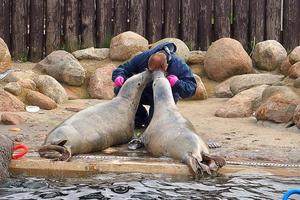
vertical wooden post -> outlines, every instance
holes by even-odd
[[[179,36],[179,18],[180,14],[179,5],[179,0],[165,0],[164,7],[164,37],[171,37],[178,38]]]
[[[11,0],[0,0],[0,36],[11,50],[10,32],[10,25],[11,19],[10,14],[11,8]]]
[[[62,26],[61,17],[61,0],[46,0],[46,56],[48,55],[55,50],[59,49],[61,44],[61,24]]]
[[[79,17],[78,0],[65,0],[64,10],[65,12],[64,30],[65,48],[67,51],[72,52],[78,49],[79,44],[78,46],[79,26]]]
[[[130,21],[129,26],[129,30],[133,31],[145,37],[146,35],[146,22],[147,0],[130,0],[130,8],[129,17]]]
[[[266,39],[269,39],[276,40],[279,42],[281,42],[281,32],[280,27],[281,29],[281,1],[279,0],[267,0],[266,5]]]
[[[114,30],[114,35],[116,35],[120,33],[124,32],[128,30],[128,21],[127,23],[128,15],[128,0],[115,0],[115,7]],[[137,20],[139,20],[138,18]]]
[[[230,37],[230,30],[231,8],[230,1],[226,0],[215,0],[214,5],[214,12],[215,10],[214,20],[215,34],[215,38],[216,40],[223,37]]]
[[[162,24],[163,14],[162,12],[163,0],[152,0],[148,1],[147,23],[147,39],[148,39],[150,43],[156,42],[156,41],[161,39],[162,37]]]
[[[198,41],[199,39],[198,46],[199,46],[201,50],[207,50],[212,41],[212,0],[202,0],[198,2],[200,8],[199,8],[198,33]]]
[[[283,12],[284,16],[283,31],[283,44],[285,48],[286,48],[288,52],[292,50],[297,46],[299,45],[299,32],[300,28],[298,27],[300,26],[299,21],[300,13],[300,1],[298,0],[285,0],[284,3],[284,8]]]
[[[265,10],[266,0],[250,0],[250,17],[249,15],[250,21],[250,39],[252,48],[253,48],[255,44],[264,40],[265,38]]]
[[[13,0],[12,3],[12,19],[11,34],[12,52],[13,58],[17,60],[26,61],[28,52],[27,45],[27,0]]]
[[[96,20],[97,40],[97,46],[100,47],[109,47],[110,43],[110,40],[112,36],[112,20],[111,22],[112,16],[112,1],[110,0],[96,0]]]
[[[35,62],[36,62],[42,59],[44,50],[44,1],[40,0],[30,0],[30,36],[29,53],[30,61]]]
[[[197,0],[182,0],[181,5],[181,36],[182,40],[186,43],[188,47],[192,50],[197,48],[197,41],[198,19],[198,15]]]
[[[94,46],[95,32],[95,1],[93,0],[85,0],[81,1],[81,34],[82,32],[81,40],[81,48],[85,48],[92,47]]]
[[[241,43],[246,50],[248,50],[248,48],[250,45],[248,38],[249,16],[249,0],[234,0],[233,9],[233,38],[241,42]]]

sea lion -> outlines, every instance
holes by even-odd
[[[146,148],[153,156],[168,156],[178,160],[180,160],[189,165],[195,174],[203,174],[204,171],[211,175],[211,170],[215,171],[219,168],[225,165],[225,160],[221,157],[215,156],[211,156],[205,142],[201,139],[200,134],[197,134],[191,122],[181,115],[174,101],[170,85],[168,81],[165,77],[163,71],[154,71],[153,75],[154,111],[153,117],[149,125],[143,134],[143,141]]]
[[[134,131],[134,119],[142,93],[147,84],[152,80],[151,72],[147,70],[141,73],[135,75],[126,80],[117,96],[108,102],[96,104],[77,113],[66,120],[48,134],[43,145],[39,150],[40,157],[51,158],[58,160],[68,160],[73,155],[100,151],[111,146],[127,143],[132,138]]]
[[[0,134],[0,182],[9,176],[9,172],[8,169],[9,163],[12,157],[13,149],[13,142],[11,139],[4,135]]]

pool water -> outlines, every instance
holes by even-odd
[[[13,178],[9,179],[5,182],[0,184],[0,199],[20,199],[24,200],[35,199],[129,199],[141,199],[145,200],[160,199],[240,199],[282,199],[283,194],[290,189],[300,188],[300,177],[290,178],[260,175],[242,175],[222,176],[211,178],[205,178],[197,180],[191,177],[168,177],[156,175],[128,174],[105,174],[97,176],[81,179],[70,178],[66,179],[23,178]],[[289,199],[300,199],[300,195],[294,195]]]

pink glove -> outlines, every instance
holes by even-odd
[[[114,81],[115,86],[117,87],[121,87],[123,85],[124,81],[124,77],[120,76],[118,76]]]
[[[167,78],[172,88],[174,85],[175,85],[178,80],[178,77],[174,75],[170,75],[168,76],[167,77]]]

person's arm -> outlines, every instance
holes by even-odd
[[[132,76],[132,75],[137,73],[137,69],[140,62],[142,61],[143,57],[143,53],[140,54],[136,56],[132,59],[125,63],[121,65],[113,71],[112,76],[112,81],[116,81],[114,80],[119,76],[123,77],[126,81],[127,78]]]
[[[192,97],[195,93],[197,86],[196,81],[191,70],[188,66],[187,64],[179,62],[177,67],[178,67],[178,74],[176,75],[178,79],[172,88],[173,91],[179,93],[180,97],[183,98],[187,98]]]

